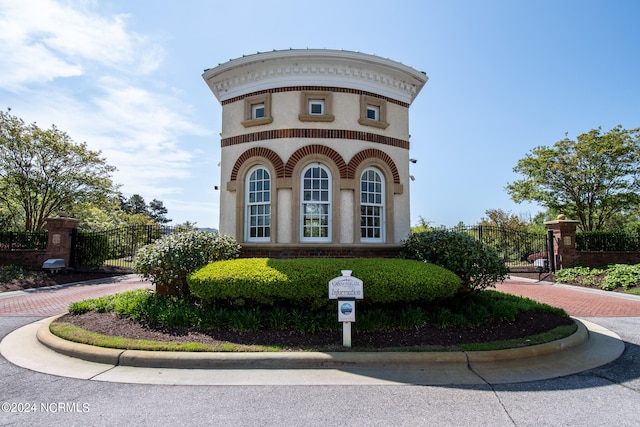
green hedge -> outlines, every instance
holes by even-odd
[[[370,259],[331,259],[327,258],[313,259],[285,259],[251,258],[216,262],[201,268],[189,275],[187,280],[191,293],[206,303],[225,302],[236,304],[250,303],[271,306],[279,304],[315,309],[328,305],[328,281],[341,275],[341,270],[352,270],[352,275],[364,281],[364,304],[369,305],[416,302],[425,302],[452,297],[460,285],[460,280],[454,273],[432,264],[411,260],[374,258]]]

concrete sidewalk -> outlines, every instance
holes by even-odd
[[[206,353],[154,352],[106,349],[65,341],[51,335],[48,329],[50,318],[24,326],[7,335],[0,345],[0,353],[13,364],[35,371],[59,376],[89,380],[123,383],[189,385],[388,385],[409,384],[432,385],[472,385],[518,383],[561,377],[601,366],[618,358],[624,350],[624,344],[616,334],[587,321],[580,321],[578,333],[559,341],[518,349],[476,352],[360,353],[324,353],[302,352],[272,353]]]

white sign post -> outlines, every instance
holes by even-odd
[[[338,299],[338,321],[343,324],[343,346],[347,347],[351,347],[351,323],[355,321],[355,299],[363,299],[363,281],[351,276],[352,270],[342,270],[342,276],[332,279],[329,283],[329,299]]]

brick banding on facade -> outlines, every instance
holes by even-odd
[[[303,138],[326,139],[341,139],[356,140],[386,145],[405,149],[409,150],[409,141],[377,134],[361,131],[337,129],[304,129],[293,128],[289,129],[277,129],[244,134],[221,139],[221,147],[225,147],[245,143],[288,138]]]
[[[348,88],[319,86],[292,86],[288,87],[282,87],[262,90],[250,93],[225,100],[221,102],[222,106],[230,104],[234,102],[240,101],[246,98],[259,95],[297,91],[303,92],[304,91],[330,92],[363,95],[379,98],[391,103],[393,103],[406,108],[409,108],[409,104],[398,100],[374,93],[365,91]]]
[[[316,144],[305,146],[295,151],[290,157],[286,163],[285,168],[285,178],[290,178],[293,174],[293,170],[298,162],[307,156],[317,154],[326,156],[332,160],[338,168],[341,179],[347,179],[347,164],[339,153],[327,146]]]
[[[234,182],[237,178],[238,172],[243,163],[253,157],[262,157],[268,160],[273,166],[275,170],[277,179],[278,178],[284,177],[285,169],[285,165],[279,155],[272,150],[264,147],[254,147],[242,153],[236,161],[232,170],[230,180]]]
[[[394,183],[400,184],[399,173],[395,163],[389,155],[382,151],[377,149],[370,149],[364,150],[358,153],[346,164],[340,155],[335,151],[327,147],[318,144],[303,147],[292,154],[286,164],[281,159],[274,151],[264,147],[255,147],[248,150],[241,154],[235,163],[230,176],[230,181],[236,181],[240,168],[245,162],[254,157],[261,157],[267,159],[273,166],[276,172],[276,178],[291,177],[294,168],[299,161],[307,155],[318,154],[324,155],[332,159],[340,170],[341,178],[354,179],[356,170],[361,163],[367,159],[376,158],[381,160],[387,164],[392,172]]]
[[[356,154],[350,161],[347,167],[348,179],[355,179],[355,172],[358,167],[363,161],[374,158],[380,159],[388,165],[392,172],[394,183],[399,184],[400,182],[400,178],[399,173],[394,161],[392,159],[387,153],[377,149],[366,149]]]

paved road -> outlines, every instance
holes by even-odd
[[[630,305],[623,299],[560,287],[513,281],[503,284],[512,293],[536,292],[562,302],[570,313],[578,314],[619,334],[626,342],[625,353],[615,362],[580,374],[549,380],[518,384],[444,387],[406,385],[356,386],[171,386],[105,383],[56,377],[19,368],[0,358],[0,401],[2,405],[0,425],[229,425],[325,425],[550,426],[640,426],[640,318],[634,308],[640,301],[633,300]],[[0,297],[0,338],[19,327],[58,312],[67,302],[92,288],[113,293],[114,287],[102,285],[76,286],[59,290]],[[32,306],[35,297],[50,301],[46,308]],[[129,280],[126,286],[145,287],[147,283]],[[610,309],[602,311],[602,297]],[[585,306],[584,299],[589,300],[594,307]],[[624,312],[618,311],[618,305],[625,306]],[[36,296],[51,291],[48,297]]]

